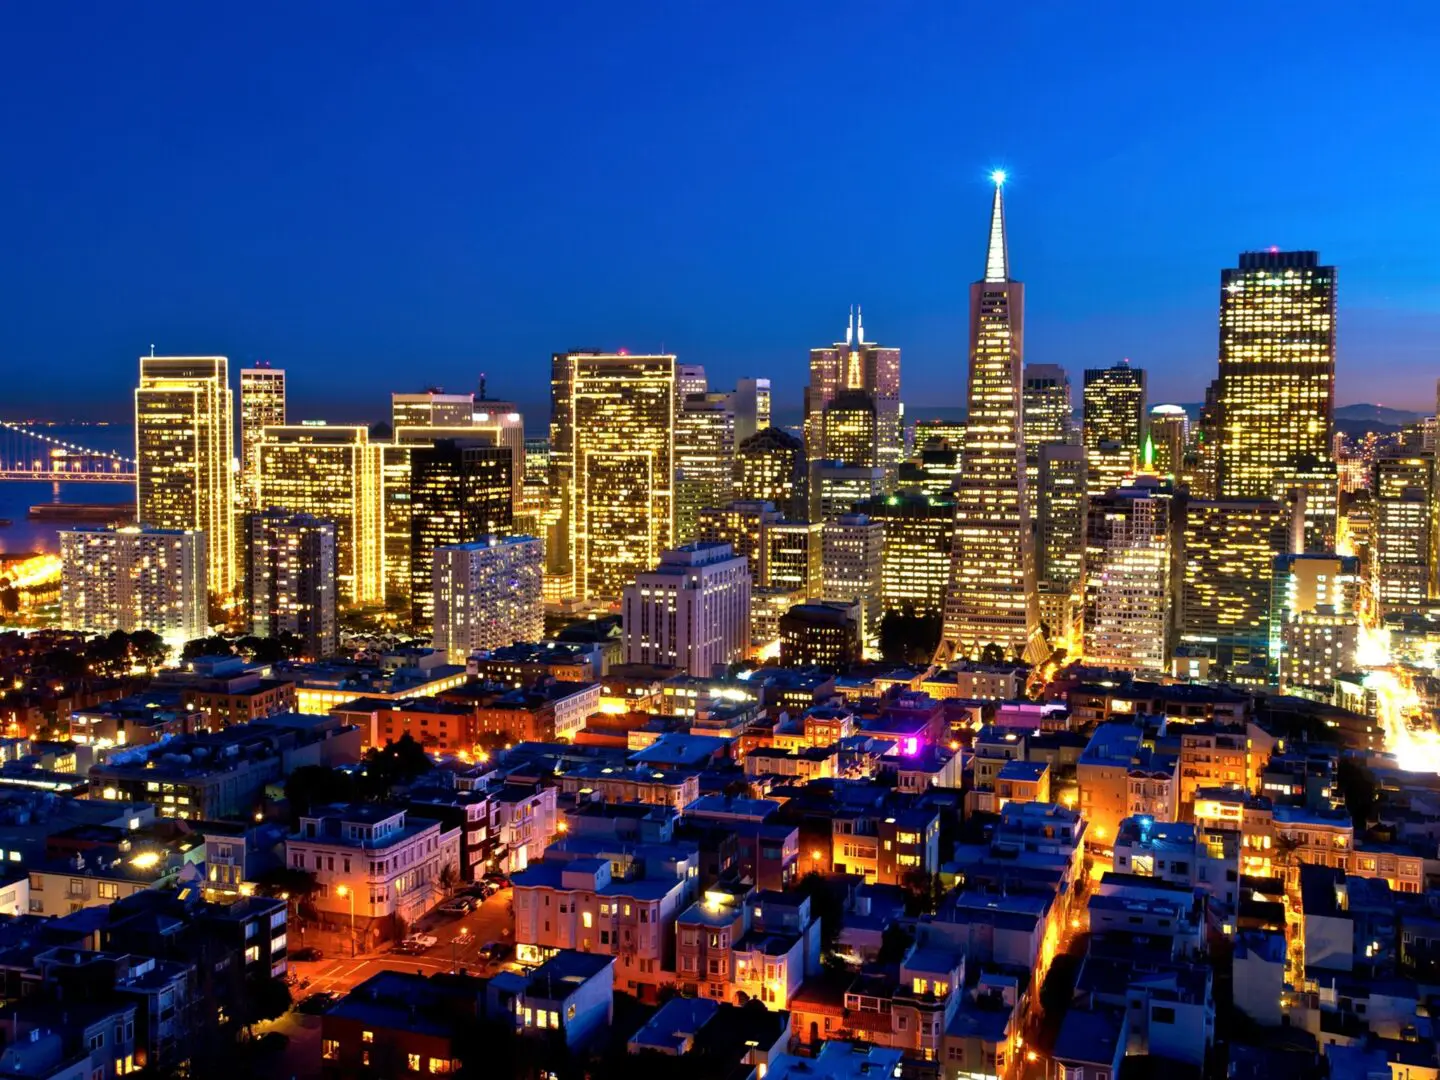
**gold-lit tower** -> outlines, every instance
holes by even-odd
[[[936,659],[978,658],[991,647],[1036,664],[1048,653],[1040,628],[1033,538],[1026,490],[1022,396],[1023,364],[1023,285],[1009,278],[1002,193],[1005,174],[996,172],[985,277],[970,287],[969,415],[961,467],[955,490],[955,523],[950,576],[945,603],[942,639]]]
[[[228,380],[228,360],[224,357],[151,357],[140,357],[140,380],[135,395],[135,426],[137,473],[137,522],[143,526],[165,529],[198,530],[204,533],[208,586],[213,593],[228,594],[236,581],[236,550],[234,529],[233,402]]]

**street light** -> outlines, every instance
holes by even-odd
[[[452,973],[458,971],[458,965],[456,955],[456,946],[468,943],[469,929],[462,927],[458,935],[452,938]]]
[[[354,892],[346,885],[342,884],[337,887],[337,895],[343,898],[348,898],[349,902],[350,924],[350,938],[352,950],[352,959],[357,953],[355,931]]]

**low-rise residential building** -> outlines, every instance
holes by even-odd
[[[1120,824],[1114,844],[1113,866],[1116,872],[1147,876],[1200,889],[1207,893],[1219,910],[1233,914],[1238,906],[1239,892],[1241,833],[1237,830],[1204,827],[1183,823],[1159,821],[1143,816],[1125,818]]]
[[[738,1004],[757,999],[773,1010],[783,1010],[807,977],[819,971],[821,926],[811,914],[809,898],[790,893],[758,892],[746,886],[717,884],[706,890],[702,898],[680,915],[677,924],[677,955],[676,982],[683,992]]]
[[[447,866],[459,881],[459,828],[447,828],[437,821],[409,816],[403,808],[372,804],[357,804],[300,817],[298,830],[286,841],[286,866],[314,874],[318,888],[313,902],[322,919],[338,928],[349,928],[356,936],[357,946],[395,936],[445,898],[440,876]]]
[[[567,950],[556,954],[538,967],[524,972],[504,971],[492,978],[486,991],[487,1013],[494,1017],[510,1015],[520,1035],[536,1038],[559,1038],[572,1051],[594,1046],[608,1033],[614,1017],[614,958],[606,955],[589,954]]]

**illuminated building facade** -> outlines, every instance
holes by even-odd
[[[878,462],[876,409],[874,399],[862,391],[846,390],[832,398],[822,414],[823,442],[826,460],[864,467],[875,466]]]
[[[489,439],[492,445],[508,449],[511,457],[512,497],[517,508],[523,503],[527,453],[523,416],[515,403],[481,398],[475,400],[471,426],[477,433]]]
[[[259,446],[261,506],[307,514],[335,525],[339,598],[342,603],[358,605],[376,604],[384,600],[384,549],[381,472],[383,444],[370,443],[367,427],[311,424],[267,428]]]
[[[700,510],[723,506],[732,501],[734,488],[736,416],[730,393],[691,393],[680,402],[675,432],[676,480],[676,539],[686,545],[695,539]]]
[[[1242,253],[1238,267],[1222,270],[1221,282],[1218,401],[1222,422],[1218,461],[1218,495],[1222,498],[1270,498],[1276,469],[1299,457],[1327,460],[1330,449],[1334,403],[1336,268],[1320,265],[1316,251],[1270,251]]]
[[[335,654],[338,645],[335,525],[306,514],[291,514],[282,510],[249,513],[245,526],[244,595],[250,634],[268,638],[287,632],[303,640],[305,658],[315,660]]]
[[[1289,554],[1289,521],[1284,505],[1267,500],[1194,500],[1186,506],[1180,555],[1183,572],[1180,603],[1180,641],[1209,648],[1217,664],[1228,671],[1243,667],[1264,668],[1268,657],[1271,588],[1276,555]]]
[[[493,535],[504,536],[512,532],[514,508],[512,493],[512,450],[478,438],[461,440],[442,439],[429,446],[413,446],[410,455],[410,586],[412,626],[430,628],[434,622],[433,553],[438,547],[465,544]]]
[[[996,174],[985,276],[970,289],[969,410],[961,470],[955,486],[955,523],[951,566],[938,659],[978,658],[988,646],[997,646],[1007,654],[1037,664],[1049,651],[1041,634],[1030,507],[1026,489],[1022,398],[1023,286],[1009,277],[1002,196],[1003,174]]]
[[[848,323],[845,341],[810,351],[810,381],[805,390],[805,446],[809,461],[844,459],[847,463],[879,465],[893,478],[903,455],[903,414],[900,401],[900,350],[864,341],[863,319],[856,310]],[[832,431],[825,415],[837,398],[847,394],[853,398],[868,397],[873,415],[873,430],[867,426],[871,442],[863,452],[857,453],[854,415],[836,419],[834,434],[844,440],[839,446],[831,446]],[[853,402],[845,411],[852,414],[856,408]]]
[[[877,466],[871,467],[853,466],[836,462],[812,462],[809,482],[810,508],[807,520],[826,522],[850,512],[856,504],[884,493],[887,488],[887,478],[884,470]]]
[[[1285,504],[1290,515],[1292,532],[1291,548],[1297,551],[1321,553],[1335,551],[1338,523],[1339,479],[1337,468],[1333,460],[1322,460],[1311,457],[1298,456],[1277,467],[1273,476],[1271,497]]]
[[[735,499],[742,501],[769,501],[787,517],[798,520],[807,518],[806,465],[805,451],[802,442],[778,428],[769,427],[739,444],[736,452]]]
[[[1103,459],[1119,458],[1124,460],[1123,473],[1133,471],[1139,459],[1146,436],[1146,372],[1125,361],[1104,369],[1086,369],[1084,376],[1083,407],[1083,439],[1090,461],[1090,490],[1107,490],[1116,482],[1113,475],[1114,464],[1106,467]]]
[[[1374,463],[1372,535],[1369,546],[1371,592],[1379,617],[1395,612],[1417,612],[1432,594],[1435,567],[1434,459],[1429,456],[1382,457]]]
[[[1182,482],[1192,498],[1212,499],[1217,497],[1219,451],[1222,435],[1219,399],[1219,379],[1207,385],[1204,402],[1193,434],[1193,444],[1186,456],[1182,476]]]
[[[242,500],[247,507],[255,508],[259,492],[258,445],[262,431],[267,426],[277,426],[286,424],[286,372],[263,362],[240,370],[240,409]]]
[[[1174,500],[1170,487],[1154,477],[1141,477],[1134,485],[1090,495],[1086,514],[1083,637],[1085,662],[1130,671],[1164,671],[1169,658],[1174,592],[1172,560]]]
[[[145,629],[158,633],[172,648],[208,635],[205,537],[197,531],[134,527],[120,529],[82,526],[60,531],[62,624],[68,630],[101,634]]]
[[[727,543],[694,543],[663,553],[657,568],[640,574],[625,590],[622,603],[626,663],[676,667],[693,676],[707,678],[744,657],[750,649],[752,575],[746,559],[735,555]]]
[[[934,446],[960,452],[964,446],[967,424],[963,421],[936,420],[918,420],[915,426],[914,442],[916,450]]]
[[[743,378],[738,380],[732,398],[732,405],[735,416],[735,441],[737,445],[770,427],[772,410],[771,395],[771,381],[767,378]]]
[[[1358,644],[1360,559],[1331,553],[1282,555],[1275,558],[1270,608],[1270,661],[1272,678],[1283,687],[1333,688],[1335,675],[1354,671]]]
[[[918,450],[910,460],[901,463],[899,475],[899,487],[918,490],[933,496],[948,499],[960,470],[960,451],[933,443]]]
[[[234,527],[233,404],[226,357],[150,357],[140,358],[140,380],[135,396],[137,522],[142,526],[204,533],[207,586],[216,593],[228,594],[236,583],[236,551]]]
[[[1048,364],[1026,364],[1024,368],[1023,403],[1023,429],[1027,474],[1027,489],[1033,490],[1039,479],[1041,447],[1067,444],[1072,441],[1073,411],[1069,378],[1062,366]]]
[[[873,499],[856,507],[854,511],[882,524],[885,539],[882,563],[882,600],[885,612],[937,615],[942,613],[950,574],[955,506],[953,502],[903,490],[887,497]]]
[[[1188,445],[1189,427],[1189,417],[1183,407],[1177,405],[1163,404],[1154,407],[1150,410],[1148,434],[1149,438],[1151,466],[1158,474],[1176,479],[1181,477]]]
[[[823,523],[781,521],[770,526],[765,533],[764,578],[759,583],[767,587],[803,590],[806,597],[817,596],[823,587]]]
[[[1081,607],[1081,587],[1085,564],[1087,493],[1086,483],[1087,463],[1083,445],[1051,443],[1040,447],[1035,500],[1037,511],[1037,581],[1042,620],[1051,637],[1072,643],[1076,640],[1075,623]]]
[[[878,648],[879,625],[884,609],[884,562],[885,536],[883,523],[858,513],[848,513],[825,523],[822,529],[822,561],[823,597],[828,600],[845,600],[859,603],[862,615],[861,636],[867,647]]]
[[[761,500],[734,501],[725,507],[707,508],[701,512],[696,526],[699,542],[728,544],[736,555],[746,558],[756,585],[764,585],[767,580],[768,535],[770,528],[782,521],[784,517],[771,502]]]
[[[444,654],[450,664],[463,664],[475,652],[503,647],[518,641],[540,641],[544,631],[542,586],[543,546],[537,538],[523,536],[489,537],[466,543],[439,547],[433,551],[433,647]]]
[[[860,629],[844,607],[818,603],[806,603],[793,606],[779,620],[780,644],[780,664],[785,667],[804,668],[818,667],[823,670],[840,670],[859,661],[862,653]]]
[[[569,542],[572,596],[580,600],[619,599],[626,585],[657,562],[660,554],[672,546],[674,515],[674,420],[676,413],[676,361],[674,356],[585,353],[557,354],[552,367],[552,405],[561,411],[551,419],[552,491],[565,508],[563,533]],[[557,574],[565,567],[554,563]]]
[[[456,394],[447,394],[439,390],[431,390],[419,393],[392,393],[392,431],[405,427],[431,428],[470,427],[474,412],[474,397],[472,393]]]

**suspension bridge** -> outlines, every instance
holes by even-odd
[[[41,481],[132,483],[136,482],[136,467],[133,459],[111,452],[94,450],[62,440],[14,423],[0,421],[0,481],[32,480]]]

